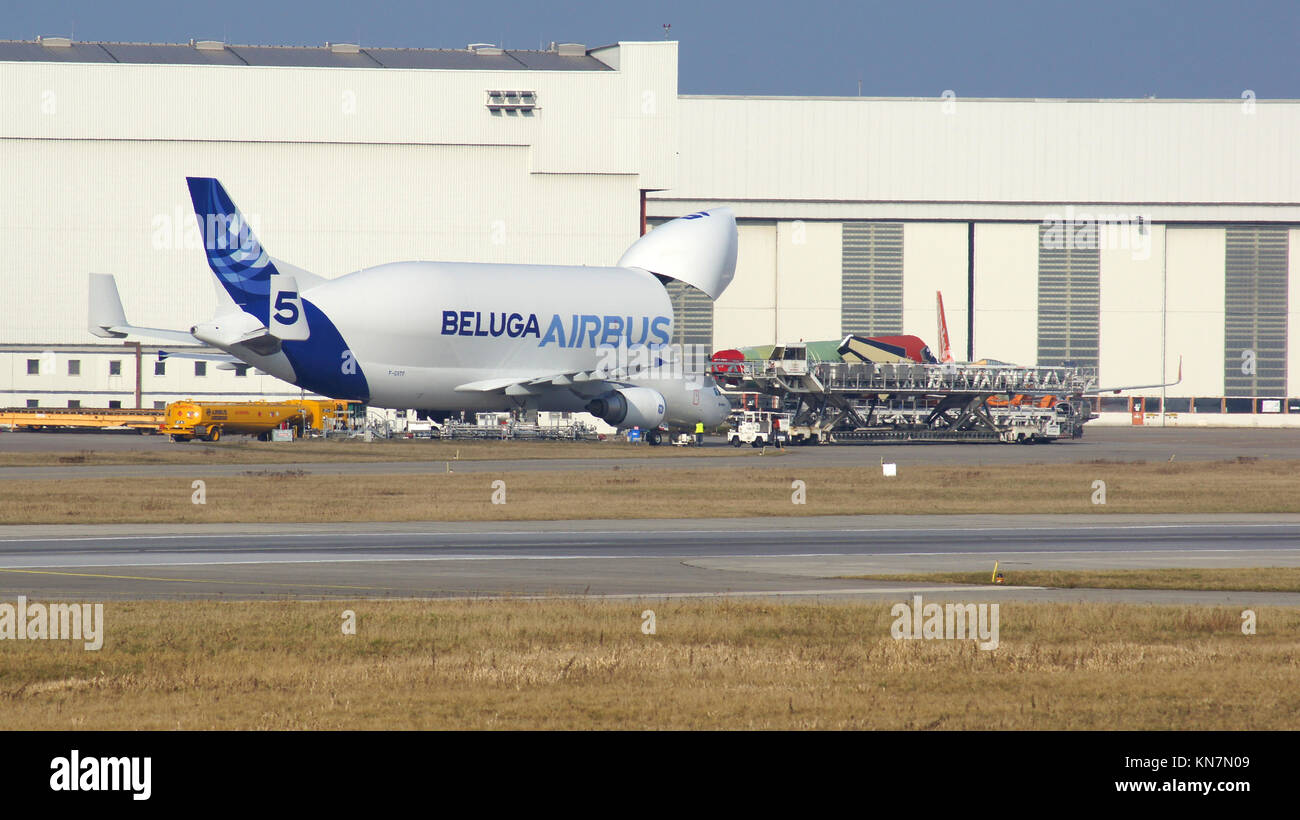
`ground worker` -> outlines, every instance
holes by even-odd
[[[695,427],[695,445],[702,447],[704,435],[704,424],[698,420]]]

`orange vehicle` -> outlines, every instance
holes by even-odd
[[[212,442],[218,441],[224,434],[256,435],[264,440],[269,438],[271,431],[286,423],[299,437],[307,427],[306,412],[298,403],[282,402],[197,402],[188,400],[168,403],[163,423],[159,427],[159,432],[171,436],[173,441],[183,442],[197,438]]]
[[[1036,397],[1017,394],[1009,398],[1003,395],[991,396],[985,402],[991,407],[1025,407],[1050,408],[1055,406],[1060,398],[1053,396],[1046,396]]]
[[[261,440],[270,440],[271,431],[283,426],[291,430],[295,439],[311,431],[333,431],[350,429],[364,422],[364,405],[355,401],[327,399],[301,399],[278,402],[202,402],[190,400],[169,403],[162,422],[158,427],[159,432],[170,435],[174,441],[188,441],[196,438],[216,442],[225,434],[256,435]]]

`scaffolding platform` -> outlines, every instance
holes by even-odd
[[[793,443],[1002,442],[1031,443],[1081,437],[1084,424],[1093,417],[1085,395],[1096,387],[1095,369],[1072,367],[1024,367],[997,364],[983,365],[812,362],[798,359],[769,359],[727,363],[726,377],[770,398],[773,406],[793,415],[789,434]]]

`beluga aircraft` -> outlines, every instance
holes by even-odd
[[[661,225],[637,240],[613,267],[443,262],[393,262],[326,279],[268,255],[216,178],[186,178],[208,263],[219,284],[216,316],[183,332],[129,325],[112,275],[90,274],[89,323],[91,333],[106,338],[138,336],[211,345],[225,354],[172,354],[244,363],[309,391],[334,398],[360,400],[374,407],[478,411],[588,411],[619,429],[641,427],[652,444],[659,442],[658,428],[693,430],[697,423],[715,427],[730,413],[730,405],[702,366],[693,369],[672,345],[673,311],[665,283],[684,281],[716,300],[735,275],[738,229],[728,207],[696,212]]]

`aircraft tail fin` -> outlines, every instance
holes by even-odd
[[[209,266],[232,300],[242,309],[256,318],[265,326],[268,320],[271,276],[277,273],[274,263],[258,241],[246,219],[237,208],[218,180],[211,178],[187,177],[187,182]]]
[[[955,360],[952,353],[941,292],[936,290],[937,305],[939,357],[940,363],[953,363]]]
[[[716,300],[732,280],[736,268],[738,236],[734,213],[730,208],[722,207],[690,214],[663,224],[643,236],[628,249],[618,262],[618,266],[638,268],[694,286]]]

